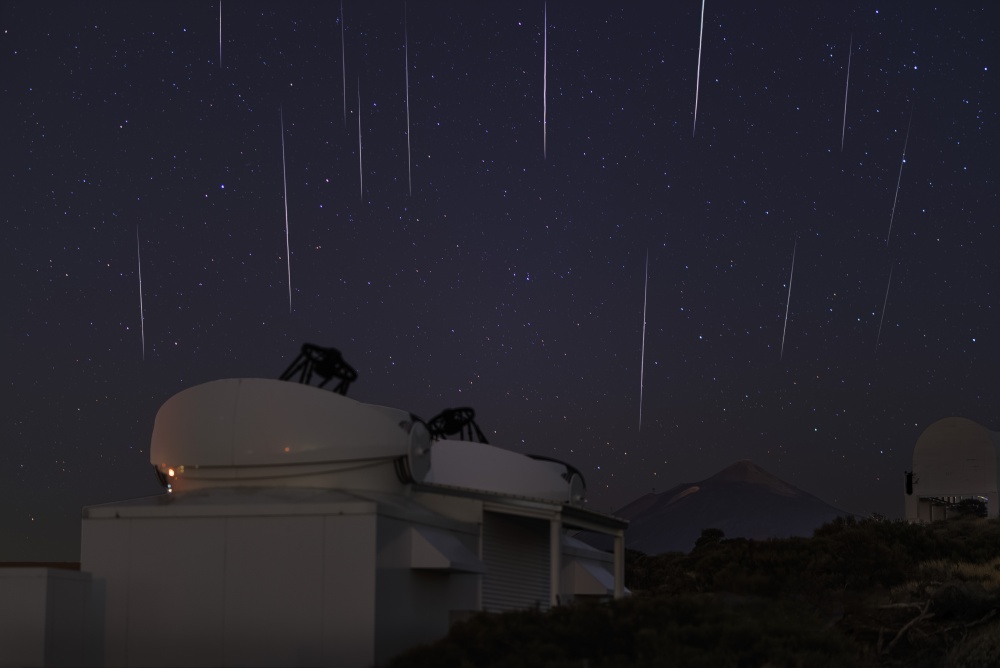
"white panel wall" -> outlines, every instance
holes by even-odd
[[[324,516],[301,517],[252,517],[227,519],[227,527],[225,653],[226,664],[240,666],[316,666],[322,663],[323,592],[321,585],[324,567]]]
[[[376,515],[358,515],[326,516],[324,524],[324,558],[325,566],[322,584],[322,590],[325,603],[323,623],[323,645],[324,653],[322,665],[349,668],[370,666],[374,663],[375,614]]]
[[[105,607],[104,618],[104,664],[108,666],[127,666],[128,592],[128,580],[130,552],[130,520],[98,520],[84,519],[82,523],[81,544],[81,571],[90,573],[97,586],[103,586]]]
[[[46,568],[28,569],[0,569],[0,666],[6,667],[21,666],[43,666],[45,647]]]
[[[382,663],[415,644],[431,642],[445,635],[453,619],[479,607],[481,596],[488,610],[548,605],[549,527],[548,520],[486,513],[483,550],[489,569],[486,576],[433,568],[415,568],[411,561],[412,522],[375,513],[374,503],[369,513],[351,514],[279,514],[282,506],[264,506],[261,515],[163,517],[151,516],[88,518],[83,523],[82,565],[107,589],[105,666],[339,666],[360,668]],[[453,533],[471,555],[478,551],[479,535],[471,526],[468,533]],[[170,506],[139,513],[172,512]],[[357,512],[357,505],[344,505],[346,512]],[[216,512],[231,512],[229,506],[220,506]]]
[[[87,636],[93,631],[92,618],[96,612],[92,608],[92,580],[90,574],[68,570],[50,569],[46,594],[46,665],[50,667],[75,666],[88,663],[91,658],[87,651],[96,639]]]
[[[378,566],[376,590],[376,647],[375,662],[380,665],[408,648],[431,642],[447,635],[453,611],[475,610],[477,606],[478,575],[416,569],[411,568],[410,557],[411,523],[380,516],[378,527]],[[456,536],[466,544],[471,555],[477,552],[477,536]]]
[[[129,565],[127,661],[132,666],[216,666],[225,664],[222,635],[226,546],[226,520],[217,518],[131,519],[131,557]]]
[[[0,667],[44,666],[53,667],[86,665],[93,662],[93,657],[87,653],[99,639],[89,637],[91,616],[91,578],[89,574],[68,570],[39,568],[0,568]]]
[[[123,666],[294,666],[315,665],[365,667],[374,662],[376,519],[373,515],[354,515],[205,518],[147,518],[84,520],[82,567],[106,581],[107,591],[105,665]]]

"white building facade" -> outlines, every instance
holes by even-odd
[[[404,411],[365,404],[312,386],[264,379],[228,379],[191,388],[170,399],[158,412],[150,456],[172,490],[164,495],[85,508],[82,531],[81,571],[89,573],[105,605],[96,653],[108,666],[366,666],[380,664],[407,648],[443,637],[453,622],[481,610],[496,611],[549,606],[583,597],[615,597],[623,595],[623,520],[586,509],[580,473],[562,462],[535,459],[482,443],[431,439],[423,423]],[[569,537],[580,528],[613,536],[614,553],[601,552]]]

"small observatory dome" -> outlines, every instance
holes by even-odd
[[[966,499],[977,499],[986,503],[989,516],[996,516],[1000,507],[998,492],[1000,485],[1000,435],[969,419],[960,417],[949,417],[933,423],[924,430],[914,446],[913,463],[905,497],[906,519],[913,521],[928,521],[948,517],[947,509]]]

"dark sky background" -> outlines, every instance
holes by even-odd
[[[701,3],[547,3],[547,78],[544,74],[544,3],[410,2],[405,52],[403,2],[344,2],[344,61],[337,2],[256,3],[228,1],[222,4],[221,65],[218,2],[9,2],[0,9],[3,145],[4,387],[0,475],[0,559],[77,560],[80,507],[159,492],[147,451],[156,409],[182,388],[222,377],[278,377],[306,342],[339,348],[360,375],[349,396],[431,417],[446,407],[469,405],[493,444],[573,462],[587,477],[591,507],[607,512],[646,492],[702,479],[743,457],[846,511],[901,516],[904,473],[921,430],[936,419],[959,414],[1000,430],[997,150],[1000,7],[992,3],[763,3],[707,1],[696,131],[693,135]],[[289,310],[281,118],[284,122],[291,285]],[[408,187],[406,81],[408,57],[412,191]],[[648,292],[643,372],[643,306],[648,252]]]

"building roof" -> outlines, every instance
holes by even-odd
[[[82,513],[85,519],[172,517],[298,516],[315,515],[379,514],[422,524],[455,530],[475,531],[474,527],[433,512],[406,496],[369,491],[296,487],[214,487],[133,499],[85,507]]]

